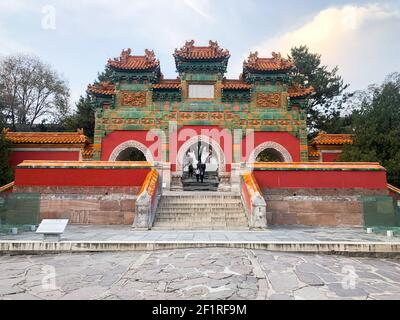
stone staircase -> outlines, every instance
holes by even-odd
[[[159,204],[156,215],[153,229],[184,230],[249,230],[247,218],[242,203],[240,195],[233,193],[211,192],[172,192],[164,193]]]
[[[183,190],[186,191],[217,191],[219,186],[218,173],[216,172],[206,172],[204,178],[203,183],[199,182],[197,182],[195,175],[193,177],[189,177],[187,172],[185,172],[183,177],[182,178],[182,182]]]

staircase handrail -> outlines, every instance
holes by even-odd
[[[143,183],[136,202],[136,214],[134,223],[133,227],[139,229],[150,229],[152,228],[159,200],[161,193],[161,181],[159,173],[153,168],[147,175]]]
[[[1,187],[0,188],[0,193],[9,191],[11,189],[14,187],[15,182],[14,181]]]
[[[241,175],[241,184],[240,189],[242,201],[244,205],[248,218],[250,228],[258,228],[263,229],[267,227],[266,210],[266,203],[261,190],[252,172],[246,172]]]

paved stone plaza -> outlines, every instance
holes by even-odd
[[[135,252],[18,256],[0,255],[0,299],[238,299],[400,299],[400,260],[392,259],[352,258],[339,256],[286,253],[216,248],[217,249],[193,249],[147,252]]]
[[[181,231],[162,230],[142,231],[134,231],[130,226],[104,226],[82,225],[69,225],[61,239],[67,241],[194,241],[237,241],[244,242],[265,241],[296,242],[294,241],[308,242],[313,242],[317,241],[332,242],[346,241],[351,242],[400,242],[400,237],[389,238],[382,234],[369,234],[362,228],[331,228],[299,227],[295,226],[287,227],[269,227],[264,231]],[[23,232],[17,235],[6,234],[0,234],[0,241],[11,240],[17,241],[32,240],[42,240],[42,235],[31,232]]]

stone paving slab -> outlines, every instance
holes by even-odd
[[[197,248],[227,248],[250,249],[262,249],[272,251],[291,252],[327,253],[367,255],[374,256],[394,256],[400,254],[400,242],[398,237],[390,238],[375,234],[367,234],[362,228],[325,228],[277,227],[262,231],[141,231],[136,231],[126,226],[82,226],[70,225],[67,229],[60,242],[45,242],[40,235],[30,232],[23,233],[16,235],[0,235],[0,253],[37,253],[86,252],[144,251],[149,250],[163,250]]]
[[[400,278],[395,276],[400,273],[400,259],[353,258],[340,256],[273,252],[260,250],[210,248],[212,249],[191,249],[145,252],[91,253],[23,256],[0,255],[0,299],[10,300],[37,299],[43,300],[120,299],[190,300],[194,299],[241,300],[316,300],[337,299],[375,300],[400,299]]]
[[[166,231],[162,230],[142,231],[136,231],[129,226],[68,225],[62,237],[64,241],[169,241],[225,241],[248,242],[262,241],[267,242],[375,242],[385,242],[400,243],[400,237],[389,238],[383,235],[377,234],[367,234],[365,230],[361,228],[324,228],[302,227],[270,227],[264,231],[178,231]],[[42,236],[33,232],[25,232],[17,235],[8,235],[0,234],[0,240],[7,241],[38,241],[42,240]]]

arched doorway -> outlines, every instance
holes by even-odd
[[[110,156],[109,161],[145,161],[149,162],[153,164],[154,163],[154,159],[149,149],[144,145],[137,141],[132,140],[119,144],[113,151]]]
[[[116,161],[146,161],[146,158],[143,152],[138,149],[134,147],[130,147],[124,150],[117,156]]]
[[[249,163],[260,162],[293,162],[293,159],[288,150],[280,144],[272,141],[267,141],[257,146],[253,151],[250,156],[248,160]]]
[[[177,170],[176,174],[181,177],[181,180],[184,190],[189,191],[216,191],[218,188],[220,180],[220,176],[226,172],[225,165],[225,156],[219,144],[215,141],[206,136],[199,135],[192,138],[185,142],[179,150],[177,156]]]
[[[283,157],[282,154],[275,149],[267,148],[269,149],[265,149],[260,153],[259,154],[256,159],[256,162],[285,162]]]

